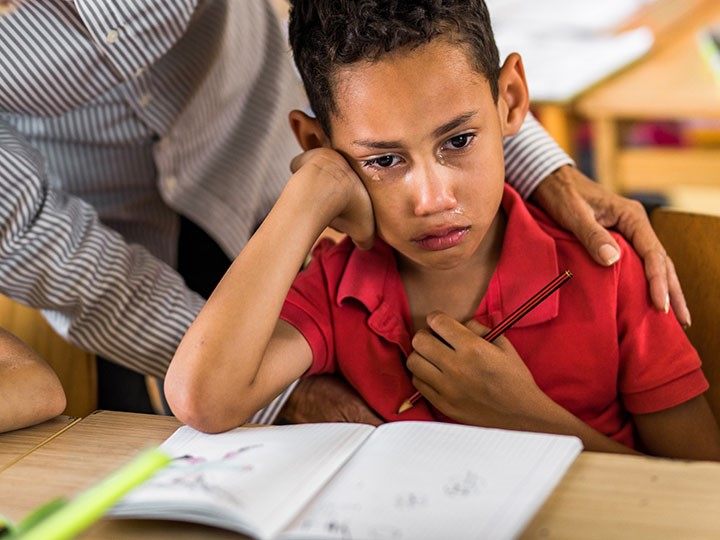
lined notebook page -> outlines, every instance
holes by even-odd
[[[282,538],[373,539],[426,539],[449,538],[505,539],[517,536],[535,513],[581,450],[579,438],[479,428],[458,425],[421,422],[399,422],[380,426]]]
[[[375,428],[360,424],[307,424],[301,425],[254,428],[237,428],[228,432],[214,435],[203,434],[186,426],[180,427],[161,447],[178,459],[124,499],[110,513],[119,517],[181,519],[247,532],[258,538],[273,538],[295,517],[311,498],[343,464]]]

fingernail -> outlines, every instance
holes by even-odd
[[[669,295],[670,294],[666,295],[664,306],[664,310],[665,314],[669,313],[670,303]]]
[[[687,329],[691,327],[692,325],[691,317],[689,312],[686,313],[687,322],[684,326],[685,329]]]
[[[604,262],[608,266],[613,264],[619,260],[620,254],[616,248],[609,244],[603,244],[599,249],[599,253],[601,258]]]

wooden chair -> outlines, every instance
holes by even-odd
[[[716,418],[720,423],[720,240],[720,216],[698,214],[665,208],[658,208],[651,213],[651,222],[657,234],[675,265],[692,318],[692,325],[687,331],[687,335],[699,354],[703,362],[703,370],[711,385],[706,396]]]
[[[33,348],[56,371],[67,397],[67,406],[63,414],[74,416],[85,416],[97,408],[97,377],[96,364],[94,355],[69,344],[54,331],[38,311],[15,302],[0,294],[0,326],[11,332]],[[36,399],[42,399],[41,395]]]

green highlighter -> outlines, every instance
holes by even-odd
[[[15,527],[8,522],[3,523],[0,516],[0,539],[5,540],[64,540],[71,539],[100,518],[105,512],[110,507],[129,491],[149,478],[157,471],[165,466],[171,461],[170,457],[158,448],[152,448],[140,454],[132,461],[70,501],[55,499],[35,510]]]

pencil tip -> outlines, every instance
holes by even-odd
[[[410,400],[405,400],[398,409],[397,414],[400,414],[411,408],[412,408],[413,404]]]

